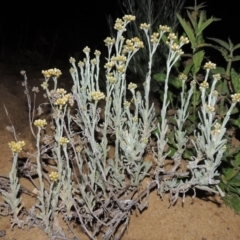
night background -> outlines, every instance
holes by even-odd
[[[115,19],[123,16],[118,4],[117,0],[90,0],[82,2],[76,1],[75,3],[69,2],[58,2],[55,4],[43,4],[42,2],[34,1],[24,4],[17,2],[12,6],[13,2],[6,3],[6,7],[2,11],[0,18],[0,61],[12,65],[17,65],[21,66],[25,64],[37,67],[57,67],[60,62],[65,63],[68,67],[68,60],[71,55],[77,58],[82,57],[82,49],[86,46],[103,51],[105,47],[103,41],[109,34],[109,28],[107,18],[110,15]],[[206,1],[206,9],[208,17],[214,16],[223,19],[219,22],[213,22],[205,32],[205,36],[219,38],[226,41],[229,36],[235,45],[240,42],[240,35],[238,29],[239,22],[237,1],[231,1],[232,6],[225,1],[213,0]],[[221,59],[221,55],[216,51],[213,51],[213,58]],[[194,6],[194,0],[187,0],[185,6]],[[198,4],[204,1],[197,1]],[[45,66],[39,66],[43,64],[43,61]],[[182,12],[186,11],[183,8]]]

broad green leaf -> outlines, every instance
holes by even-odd
[[[193,66],[193,62],[191,62],[187,64],[183,72],[185,75],[188,75],[191,70]]]
[[[232,68],[231,71],[231,81],[233,85],[234,89],[236,92],[240,92],[240,78],[238,73]]]
[[[230,47],[228,43],[220,39],[214,38],[208,38],[210,37],[206,38],[214,41],[219,44],[223,47],[228,50],[230,50]]]
[[[196,41],[193,30],[182,17],[178,14],[177,15],[178,19],[180,23],[188,37],[190,42],[191,42],[192,48],[195,48],[196,44]]]
[[[225,74],[225,72],[226,72],[224,68],[220,67],[216,67],[216,69],[212,69],[211,72],[213,74],[217,74],[217,73],[221,74]]]
[[[194,62],[193,69],[193,73],[194,75],[197,74],[201,66],[204,56],[205,52],[202,50],[203,51],[199,51],[193,55],[193,64]]]

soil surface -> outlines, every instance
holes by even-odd
[[[191,196],[187,196],[183,205],[181,197],[175,206],[168,208],[168,194],[162,199],[153,191],[150,196],[150,201],[147,209],[141,213],[133,211],[128,229],[122,238],[125,240],[162,240],[160,239],[169,240],[216,240],[214,239],[235,240],[240,239],[240,216],[235,214],[231,209],[224,205],[220,197],[215,195],[204,194],[199,192],[196,198],[192,199]],[[35,145],[29,128],[28,115],[28,109],[26,97],[22,84],[23,78],[20,74],[20,69],[14,69],[3,64],[0,64],[0,145],[1,152],[0,159],[0,176],[8,176],[12,163],[12,154],[7,144],[15,138],[10,130],[12,124],[16,130],[18,140],[23,140],[27,143],[22,153],[21,151],[20,157],[24,158],[28,152],[33,152]],[[10,230],[10,221],[8,216],[4,217],[0,216],[0,239],[11,240],[15,239],[17,240],[48,239],[45,233],[39,229],[35,228],[28,230],[26,228],[22,230],[15,226],[13,230]],[[44,101],[42,90],[40,86],[43,80],[41,73],[41,69],[38,71],[27,71],[30,87],[38,86],[40,91],[37,102]],[[71,84],[70,76],[67,72],[60,77],[61,87],[70,88]],[[26,194],[22,194],[24,205],[28,210],[34,203],[34,198]],[[22,185],[30,191],[33,191],[33,186],[25,179],[20,179]],[[79,239],[88,239],[85,235],[84,237],[80,231],[75,230],[79,233]],[[0,195],[0,202],[4,202],[3,201]],[[7,109],[8,117],[6,113],[5,108]],[[10,117],[12,123],[9,120]]]

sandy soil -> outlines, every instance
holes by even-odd
[[[142,240],[146,239],[155,240],[190,240],[194,239],[201,240],[213,240],[217,239],[232,240],[240,239],[240,216],[235,214],[232,210],[223,204],[219,196],[202,194],[193,199],[189,196],[187,197],[184,206],[180,199],[174,207],[168,208],[168,198],[167,194],[162,201],[154,191],[150,197],[150,201],[148,209],[141,214],[135,211],[132,214],[129,227],[123,238],[125,240]],[[0,63],[0,147],[1,151],[0,160],[0,175],[7,176],[10,170],[12,155],[7,143],[14,139],[12,133],[7,130],[7,127],[11,125],[6,115],[3,104],[6,106],[10,117],[16,130],[19,140],[24,140],[27,144],[21,157],[24,157],[27,151],[32,152],[34,145],[28,125],[28,111],[26,97],[23,93],[22,77],[19,73],[21,69],[13,69]],[[9,217],[0,217],[0,239],[10,240],[17,239],[15,240],[48,239],[44,232],[36,228],[28,230],[26,229],[22,230],[15,227],[13,231],[10,230],[10,224]],[[42,77],[39,69],[38,73],[33,71],[27,72],[30,86],[40,86]],[[34,204],[34,199],[28,195],[22,194],[25,206],[28,210]],[[66,74],[61,77],[62,87],[70,87],[70,77]],[[26,180],[21,178],[21,183],[32,192],[33,186]],[[79,233],[79,239],[88,239]],[[4,237],[2,231],[7,231]],[[0,196],[0,203],[2,198]],[[39,93],[39,96],[43,94]]]

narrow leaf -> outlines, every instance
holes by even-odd
[[[234,56],[232,59],[232,62],[236,61],[240,61],[240,55],[236,55],[238,56]]]
[[[240,43],[236,45],[235,45],[232,50],[233,51],[234,51],[239,48],[240,48]]]
[[[193,49],[194,47],[195,49],[196,43],[196,41],[193,30],[182,17],[178,14],[177,15],[178,19],[180,23],[187,35],[191,43]]]
[[[207,20],[200,25],[199,26],[197,32],[196,31],[196,36],[201,35],[204,29],[209,26],[212,22],[221,20],[216,18],[215,18],[211,18]]]
[[[228,50],[230,50],[230,47],[228,43],[220,39],[214,38],[206,38],[211,40],[214,41],[219,44],[223,47]]]

